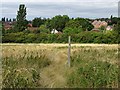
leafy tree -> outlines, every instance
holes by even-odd
[[[75,21],[78,21],[80,25],[81,25],[85,32],[87,29],[87,31],[91,31],[94,27],[87,19],[81,18],[76,18]]]
[[[77,28],[82,27],[80,23],[78,22],[80,21],[70,20],[68,21],[70,22],[67,22],[65,27]]]
[[[49,29],[47,29],[45,25],[42,25],[39,27],[40,33],[50,33]]]
[[[46,19],[45,26],[46,24],[46,28],[50,29],[48,30],[52,30],[52,29],[50,21],[51,23],[51,19],[47,18],[49,19]]]
[[[118,33],[120,33],[120,19],[115,26],[114,30]]]
[[[77,28],[76,27],[72,28],[70,27],[66,27],[63,31],[63,33],[68,34],[77,34],[83,31],[83,29],[81,27]]]
[[[58,15],[52,18],[52,19],[48,21],[47,25],[50,25],[46,27],[49,27],[51,29],[55,29],[59,31],[61,31],[65,28],[65,24],[69,21],[69,17],[66,15],[60,16],[62,15]]]
[[[4,24],[2,22],[2,27],[1,25],[2,29],[2,34],[4,37],[5,33]]]
[[[41,17],[39,18],[34,18],[32,22],[33,27],[38,27],[43,24],[44,24],[46,20],[44,18],[42,21]]]
[[[111,17],[111,24],[110,22],[111,25],[119,23],[117,22],[120,21],[120,18],[116,17]]]
[[[115,26],[114,30],[116,34],[115,35],[118,40],[118,43],[120,43],[120,19],[117,24]]]
[[[26,14],[26,8],[24,4],[20,4],[19,9],[19,11],[17,13],[17,20],[15,28],[15,31],[19,31],[17,32],[25,30],[27,27],[28,21],[26,20],[26,16],[27,12]]]
[[[89,31],[93,29],[95,27],[86,19],[81,18],[77,18],[74,20],[69,20],[69,21],[66,25],[66,27],[77,28],[82,27],[85,32],[86,30]]]

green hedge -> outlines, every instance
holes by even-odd
[[[8,33],[2,37],[2,42],[5,43],[67,43],[68,41],[68,36],[70,35],[66,34],[49,34],[43,33],[39,34],[31,33],[17,32],[19,33]],[[78,34],[71,34],[71,42],[74,43],[104,43],[108,44],[119,43],[118,40],[117,34],[113,32],[108,32],[104,33],[100,32],[91,32],[87,31],[89,32],[82,32]]]

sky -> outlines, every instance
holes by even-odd
[[[16,18],[17,12],[20,4],[25,4],[25,5],[27,8],[27,19],[30,20],[31,20],[36,17],[49,18],[51,18],[55,16],[56,15],[67,15],[72,18],[72,17],[77,18],[75,17],[88,18],[108,18],[112,15],[118,17],[118,1],[120,0],[1,0],[2,3],[0,3],[0,13],[3,13],[0,16],[0,18],[5,17],[12,18]]]

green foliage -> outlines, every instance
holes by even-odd
[[[63,33],[68,34],[77,34],[83,31],[83,29],[81,27],[77,28],[72,28],[68,27],[64,29],[63,32]]]
[[[5,35],[5,31],[3,23],[0,23],[0,36],[4,35],[3,36]]]
[[[118,18],[117,24],[115,24],[113,30],[114,36],[117,40],[117,43],[120,43],[120,34],[119,36],[120,32],[120,19],[119,21],[120,18]]]
[[[64,32],[66,33],[62,34],[55,34],[39,33],[38,34],[32,33],[25,33],[21,32],[15,33],[9,33],[4,35],[2,39],[2,42],[5,43],[68,43],[68,35],[71,35],[71,42],[74,43],[102,43],[111,44],[118,43],[119,37],[117,37],[117,34],[113,31],[109,32],[111,33],[93,32],[91,31],[87,32],[89,31],[84,32],[80,32],[81,29],[80,28],[78,32],[77,30],[79,29],[74,29],[68,28],[67,30],[67,27],[65,31]],[[77,33],[73,34],[75,33],[71,33],[75,31]]]
[[[106,30],[105,26],[101,26],[100,29],[101,33],[102,32]]]
[[[80,23],[79,22],[79,21],[72,20],[68,20],[70,21],[66,23],[66,27],[75,28],[77,28],[82,27]]]
[[[27,27],[28,21],[26,20],[26,16],[27,12],[26,14],[26,8],[24,4],[21,4],[19,7],[19,11],[17,13],[17,20],[16,24],[14,28],[15,32],[17,32],[24,31]]]
[[[46,24],[48,28],[49,26],[49,29],[55,29],[59,31],[61,31],[65,28],[65,24],[69,21],[69,17],[66,15],[60,16],[62,15],[58,15],[54,17],[50,20],[48,20],[47,24]]]
[[[82,18],[77,18],[74,20],[70,20],[67,24],[66,22],[66,27],[77,28],[81,28],[82,26],[83,31],[87,31],[85,30],[90,31],[95,27],[87,20]]]
[[[117,22],[120,21],[120,18],[115,17],[111,17],[111,22],[109,24],[111,25],[119,23]]]
[[[71,58],[71,68],[75,69],[70,73],[69,74],[67,80],[68,87],[73,88],[110,88],[117,87],[118,83],[118,65],[116,64],[111,64],[110,62],[99,60],[102,58],[97,58],[98,56],[97,56],[98,54],[100,55],[104,55],[104,54],[99,54],[102,53],[104,52],[99,52],[96,50],[89,50],[91,49],[85,50],[84,48],[79,52],[83,52],[85,54],[82,54],[82,53],[78,55],[78,53],[77,55],[75,51],[74,55]],[[105,52],[109,54],[106,55],[110,55],[110,53],[110,52]],[[100,56],[98,57],[103,57],[105,56]],[[113,51],[112,54],[114,54]],[[94,57],[91,56],[94,55]],[[117,54],[116,57],[117,59]]]
[[[86,31],[91,31],[94,27],[87,19],[81,18],[76,18],[75,21],[78,21],[80,25],[81,25],[85,32]]]
[[[2,36],[4,36],[5,32],[5,31],[1,22],[0,23],[0,43],[2,43]]]
[[[2,62],[3,70],[4,68],[2,75],[3,73],[3,78],[2,85],[3,83],[3,88],[30,88],[39,87],[41,86],[39,82],[40,80],[40,72],[41,68],[43,68],[48,66],[52,63],[51,62],[46,56],[42,54],[38,54],[38,52],[34,53],[32,51],[30,52],[25,50],[22,54],[16,57],[11,56],[9,57],[4,57]]]
[[[60,46],[56,44],[55,43],[52,47],[51,45],[47,45],[47,46],[43,44],[42,45],[36,44],[32,45],[26,44],[22,45],[18,44],[3,44],[2,47],[3,47],[2,66],[2,77],[1,81],[2,81],[3,88],[50,88],[50,86],[53,88],[65,88],[63,87],[70,88],[117,88],[120,80],[119,75],[119,67],[118,55],[119,51],[117,47],[117,45],[101,45],[79,46],[73,45],[71,48],[72,52],[71,53],[71,65],[70,69],[66,63],[65,65],[67,58],[67,51],[68,47],[65,45]],[[56,34],[53,35],[57,36]]]
[[[49,29],[47,29],[45,25],[42,25],[39,27],[40,33],[50,33]]]
[[[30,32],[31,31],[27,29],[22,32],[25,33],[29,34]]]
[[[44,19],[38,18],[34,18],[32,22],[33,27],[38,27],[43,24],[44,24],[46,20]]]

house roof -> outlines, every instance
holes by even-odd
[[[103,26],[107,27],[108,23],[104,21],[100,21],[99,19],[99,21],[95,20],[96,21],[92,21],[94,22],[92,23],[95,29],[96,28],[101,28],[99,27]]]

